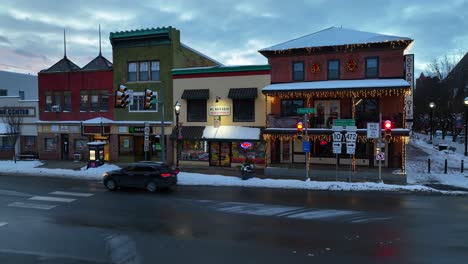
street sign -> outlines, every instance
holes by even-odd
[[[376,155],[376,160],[381,160],[381,161],[385,160],[385,153],[383,152],[381,152]]]
[[[304,141],[303,144],[303,151],[306,152],[310,152],[310,142],[308,141]]]
[[[149,141],[149,135],[144,135],[144,141]]]
[[[379,123],[367,123],[367,138],[379,138],[380,136],[379,132],[380,128],[380,127]]]
[[[357,127],[355,126],[347,126],[346,125],[345,130],[351,132],[356,132],[357,131]]]
[[[355,154],[356,143],[352,142],[347,142],[349,143],[346,143],[347,150],[347,154]]]
[[[297,114],[304,114],[311,113],[315,113],[315,108],[297,108]]]
[[[353,119],[335,119],[333,122],[333,126],[355,126],[355,120]]]
[[[336,154],[341,154],[341,150],[342,146],[341,147],[341,142],[333,142],[333,153]]]
[[[332,126],[332,131],[336,132],[340,132],[346,130],[346,126]]]
[[[334,143],[335,142],[341,142],[342,140],[342,133],[340,132],[334,132],[332,135]]]
[[[149,151],[149,142],[145,142],[144,145],[144,151],[146,151],[144,152]]]
[[[357,138],[357,133],[355,132],[346,132],[346,136],[345,134],[346,140],[348,142],[356,142]]]

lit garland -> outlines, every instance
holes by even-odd
[[[324,90],[316,91],[312,90],[296,91],[273,91],[275,92],[266,91],[265,94],[282,99],[307,98],[308,100],[312,99],[321,98],[356,98],[369,97],[374,98],[388,96],[396,96],[407,95],[408,92],[410,92],[409,88],[400,88],[398,89],[370,89],[348,90]]]
[[[295,48],[281,50],[275,50],[271,52],[278,55],[291,54],[296,51],[305,50],[308,54],[317,53],[324,51],[331,48],[336,52],[351,52],[357,49],[361,49],[365,48],[365,49],[383,44],[386,44],[393,49],[398,48],[403,48],[408,46],[413,40],[398,40],[390,41],[385,41],[371,43],[353,44],[344,45],[332,46],[315,47]]]

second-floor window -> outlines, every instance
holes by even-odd
[[[376,57],[366,58],[366,78],[376,78],[378,77],[379,67],[379,59]]]
[[[197,99],[193,100],[187,100],[187,121],[190,122],[206,122],[207,120],[207,110],[206,99]]]
[[[254,122],[255,120],[255,99],[236,99],[234,100],[233,101],[233,121],[236,122]]]
[[[335,80],[339,79],[340,75],[340,70],[339,72],[340,67],[340,63],[339,60],[331,60],[329,61],[328,62],[328,80]]]
[[[89,102],[88,92],[86,91],[82,91],[80,94],[80,111],[83,112],[87,112],[89,108],[88,100]]]
[[[23,91],[19,91],[19,95],[21,100],[24,100],[25,98],[25,92]]]
[[[45,94],[45,110],[46,112],[50,112],[52,109],[53,102],[52,97],[52,95],[50,94]]]
[[[292,64],[293,70],[293,80],[296,81],[303,81],[304,79],[304,62],[293,62],[293,66]]]
[[[7,90],[5,89],[0,89],[0,96],[7,96]]]
[[[281,114],[279,114],[283,117],[292,116],[297,116],[297,108],[303,108],[304,106],[304,100],[300,99],[291,99],[289,100],[282,100],[281,103]]]
[[[151,81],[160,81],[160,61],[140,61],[138,62],[129,62],[127,69],[127,80],[130,82],[137,82],[142,81],[140,82]]]
[[[150,111],[157,112],[157,104],[152,103],[151,106],[151,108],[147,110],[145,109],[144,108],[144,94],[140,92],[136,92],[138,93],[134,93],[133,98],[130,103],[129,111],[132,112],[146,112]],[[153,91],[153,95],[157,98],[157,93]]]
[[[91,112],[96,112],[98,110],[99,102],[99,95],[95,94],[93,94],[91,95],[90,106],[91,106],[90,109]]]

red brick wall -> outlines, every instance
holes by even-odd
[[[376,50],[352,52],[341,53],[329,53],[312,55],[308,55],[285,57],[272,57],[268,59],[271,66],[271,82],[275,83],[292,82],[292,63],[296,61],[304,61],[305,77],[305,81],[320,81],[327,80],[327,72],[328,60],[340,60],[340,79],[346,80],[349,79],[365,79],[365,59],[368,57],[379,57],[379,78],[401,78],[404,76],[403,49],[396,49],[394,50]],[[353,72],[348,71],[345,63],[352,59],[357,63],[357,69]],[[319,64],[321,69],[318,73],[311,72],[312,66],[315,63]]]
[[[80,92],[83,90],[99,90],[97,91],[107,90],[108,94],[113,95],[113,71],[92,71],[90,72],[76,72],[54,73],[41,73],[38,75],[39,97],[39,119],[45,121],[59,121],[82,120],[91,119],[97,117],[103,117],[113,119],[114,114],[113,101],[114,97],[109,95],[109,112],[80,112]],[[71,100],[72,112],[61,112],[57,113],[53,112],[44,112],[45,106],[45,92],[55,92],[58,91],[71,91]]]

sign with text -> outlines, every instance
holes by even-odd
[[[231,114],[231,110],[230,106],[210,106],[209,109],[209,115],[214,116],[227,116]]]
[[[308,141],[304,141],[303,144],[303,152],[310,152],[310,142]]]
[[[302,114],[315,113],[315,108],[297,108],[297,114]]]
[[[333,141],[340,142],[342,141],[342,133],[340,132],[335,132],[332,134],[333,140]]]
[[[404,56],[405,58],[405,77],[406,81],[410,84],[410,92],[412,92],[405,97],[406,116],[406,120],[410,122],[412,122],[413,118],[413,103],[414,81],[414,54],[408,54]]]
[[[333,122],[333,126],[355,126],[355,120],[353,119],[335,119]]]
[[[351,142],[347,142],[346,144],[347,154],[355,154],[356,144],[357,143]]]
[[[346,132],[345,137],[346,137],[346,141],[349,142],[356,142],[357,138],[357,133],[355,132]]]
[[[379,138],[380,136],[379,132],[380,128],[379,123],[367,123],[367,138]]]
[[[333,153],[336,154],[341,154],[341,150],[342,146],[341,147],[341,142],[333,142]]]
[[[132,126],[134,127],[129,127],[128,131],[130,132],[128,133],[145,133],[145,127],[143,126]],[[148,127],[148,133],[154,132],[151,130],[153,130],[152,127]]]
[[[32,117],[36,116],[35,109],[36,108],[30,107],[32,108],[14,107],[3,107],[1,108],[0,109],[0,116],[7,116],[11,115],[28,117]]]

